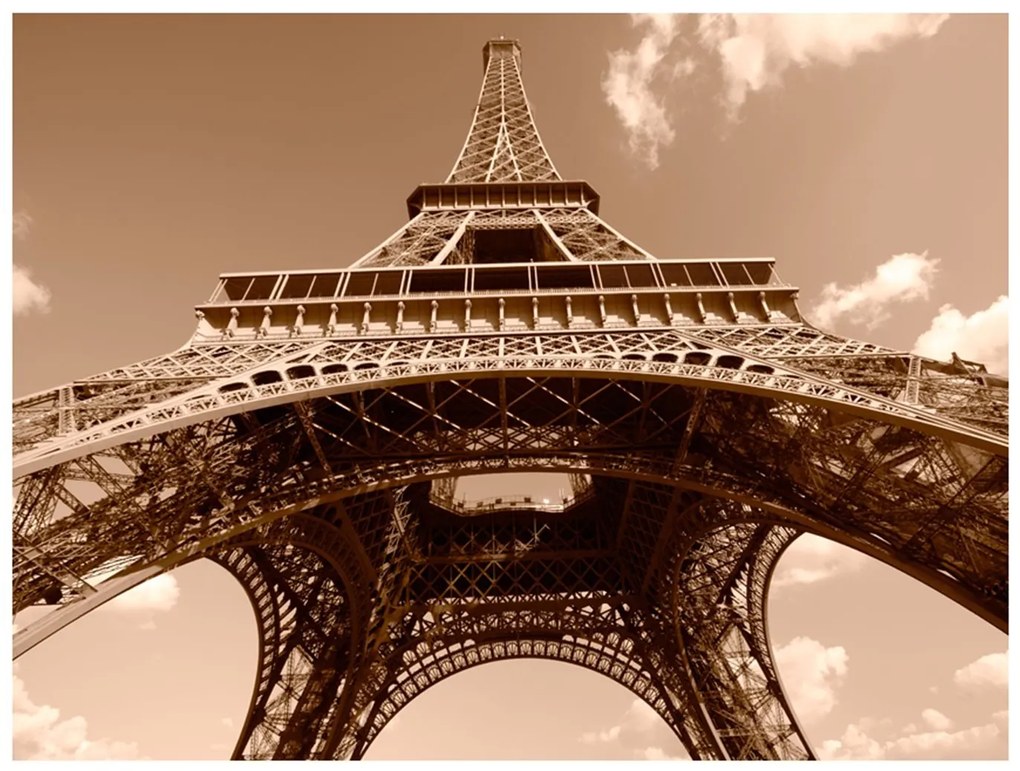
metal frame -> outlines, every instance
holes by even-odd
[[[581,665],[622,683],[659,713],[695,759],[810,758],[813,752],[783,691],[767,630],[768,581],[784,548],[802,532],[820,534],[883,560],[1006,630],[1008,601],[1008,399],[1004,381],[974,364],[938,362],[821,332],[801,321],[792,288],[770,273],[768,285],[664,287],[662,264],[599,219],[591,187],[561,181],[538,136],[520,78],[520,50],[514,40],[487,43],[482,91],[468,138],[445,185],[419,187],[410,222],[339,277],[336,296],[230,302],[218,296],[199,308],[196,334],[178,351],[17,400],[14,405],[13,609],[49,604],[53,612],[14,635],[15,657],[131,586],[194,559],[213,559],[233,574],[249,595],[260,633],[259,666],[248,713],[233,754],[237,758],[360,758],[397,712],[436,682],[491,660],[537,656]],[[575,265],[651,265],[650,287],[603,289],[595,284],[538,290],[531,266],[527,289],[470,292],[475,235],[483,230],[518,240],[530,228],[556,247],[542,257]],[[451,502],[453,480],[464,475],[528,470],[587,475],[563,505],[466,509]],[[405,271],[393,296],[354,295],[390,267]],[[459,291],[422,285],[433,265],[463,279]]]

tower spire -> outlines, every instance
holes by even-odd
[[[502,38],[487,41],[483,49],[483,82],[473,121],[463,148],[446,182],[492,182],[561,179],[542,142],[534,122],[521,78],[521,50],[518,40],[507,40]]]

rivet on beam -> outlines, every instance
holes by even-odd
[[[758,298],[767,320],[771,318],[771,310],[769,306],[766,298],[766,294],[763,290],[758,293]]]
[[[337,326],[337,319],[338,307],[335,303],[330,305],[330,311],[331,311],[326,331],[328,335],[332,335],[335,333]]]
[[[598,297],[598,302],[600,319],[603,326],[605,326],[607,322],[607,315],[605,305],[605,300],[604,295],[599,294]]]
[[[734,293],[732,291],[727,293],[727,297],[730,310],[733,316],[734,321],[739,321],[740,318],[738,310],[736,306],[735,301]]]
[[[567,323],[568,327],[572,326],[573,322],[572,305],[572,298],[568,294],[565,298],[566,314]]]
[[[238,326],[239,310],[235,307],[230,309],[231,320],[228,323],[226,328],[224,331],[227,337],[234,337]]]
[[[632,310],[635,324],[640,324],[641,316],[639,307],[638,303],[638,299],[636,293],[631,295]]]
[[[471,327],[471,318],[472,300],[469,298],[465,300],[464,327],[464,331],[469,331]]]
[[[505,329],[505,298],[499,298],[498,303],[499,320],[498,323],[499,330],[502,331]]]
[[[403,323],[403,317],[405,308],[405,304],[403,301],[399,301],[397,305],[397,315],[396,326],[395,331],[398,332],[402,331]]]
[[[429,329],[431,333],[436,332],[437,328],[437,315],[439,304],[437,300],[433,300],[431,303],[431,316]]]
[[[533,322],[533,326],[537,329],[539,322],[539,301],[538,297],[532,297]]]
[[[707,316],[703,302],[702,292],[695,293],[697,311],[698,311],[700,317],[699,320],[703,323],[707,320]]]
[[[368,302],[364,302],[364,311],[361,329],[362,334],[368,333],[371,317],[372,305]]]
[[[668,293],[664,293],[663,296],[666,315],[667,320],[670,325],[673,325],[674,321],[674,316],[671,301],[670,295]]]
[[[256,337],[266,337],[271,324],[271,317],[273,312],[271,307],[265,305],[264,310],[264,317],[256,333]]]
[[[300,335],[303,327],[303,318],[306,311],[304,305],[298,305],[296,309],[296,317],[292,329],[293,334]]]

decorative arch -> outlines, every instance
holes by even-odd
[[[650,376],[576,377],[559,371],[459,379],[397,378],[347,391],[332,389],[315,398],[258,401],[259,409],[139,429],[138,437],[25,475],[15,512],[23,545],[15,560],[15,600],[27,604],[60,593],[49,627],[25,630],[15,642],[16,653],[145,576],[201,556],[220,555],[247,587],[261,621],[265,675],[258,682],[236,757],[359,757],[395,710],[419,692],[401,680],[394,653],[427,638],[449,647],[480,636],[447,637],[442,624],[462,623],[455,611],[478,602],[497,610],[511,597],[566,612],[584,598],[615,608],[630,640],[640,640],[640,667],[661,680],[634,690],[665,718],[695,757],[809,757],[811,751],[781,690],[763,620],[767,580],[782,548],[797,531],[818,532],[898,566],[996,624],[1006,625],[1005,501],[1008,488],[1004,447],[958,425],[948,434],[938,420],[892,420],[881,410],[780,393]],[[591,473],[598,493],[567,516],[520,528],[512,516],[462,517],[428,503],[428,482],[445,476],[529,469]],[[351,628],[297,663],[283,652],[279,596],[267,607],[265,580],[253,566],[287,543],[315,551],[344,587]],[[516,640],[532,640],[531,656],[592,649],[593,636],[536,624],[503,635],[499,613],[478,657]],[[76,505],[67,482],[85,478],[103,493],[95,503]],[[423,673],[427,683],[474,662],[441,654],[450,665]],[[88,578],[108,569],[112,557],[125,566],[114,582],[91,586]],[[442,554],[440,532],[464,532],[459,550]],[[741,668],[729,670],[719,640]],[[588,521],[590,527],[568,527],[570,516]],[[306,680],[299,693],[285,684]],[[673,363],[640,361],[640,368]]]

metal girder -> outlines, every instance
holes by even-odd
[[[473,120],[464,146],[446,182],[560,179],[542,143],[533,119],[520,74],[520,50],[516,41],[489,41],[484,50],[486,65],[482,87]]]
[[[526,374],[566,372],[598,378],[629,378],[702,385],[709,388],[778,395],[861,414],[881,415],[884,420],[940,433],[945,437],[1004,455],[1007,444],[1005,426],[976,425],[944,415],[931,407],[907,405],[885,396],[856,388],[759,357],[719,348],[709,350],[676,331],[655,336],[651,334],[527,336],[500,341],[504,356],[491,355],[497,341],[488,337],[436,338],[424,353],[421,341],[405,341],[395,349],[375,343],[374,358],[358,362],[352,358],[355,351],[340,343],[321,347],[305,358],[305,377],[289,379],[272,363],[256,373],[221,379],[187,393],[126,414],[65,437],[54,436],[15,456],[15,477],[93,451],[121,444],[162,430],[271,405],[293,402],[331,393],[358,393],[372,383],[407,382],[477,376],[492,377],[511,369]],[[606,338],[615,338],[619,356],[604,354]],[[352,366],[335,364],[343,356]],[[370,346],[356,352],[365,355],[372,353]],[[259,377],[271,371],[272,378]]]
[[[441,679],[491,660],[537,656],[584,666],[622,683],[656,710],[695,758],[809,758],[813,753],[782,690],[765,621],[769,580],[783,549],[801,532],[819,533],[889,563],[1005,630],[1008,604],[1008,395],[1002,379],[966,362],[941,363],[826,333],[803,323],[789,288],[763,263],[748,268],[703,261],[661,263],[597,216],[597,195],[584,183],[562,183],[538,136],[520,77],[520,51],[514,40],[487,43],[482,90],[469,134],[446,185],[419,187],[410,221],[332,282],[331,295],[286,294],[288,321],[273,328],[270,290],[252,300],[223,286],[230,303],[203,307],[227,326],[200,320],[193,340],[176,351],[15,401],[12,606],[55,605],[51,613],[14,636],[15,657],[109,599],[160,572],[205,556],[229,569],[249,594],[260,633],[259,664],[248,713],[234,758],[360,758],[397,711]],[[464,475],[541,470],[590,477],[566,505],[526,511],[457,509],[439,488]],[[456,266],[476,262],[517,264],[513,288]],[[545,261],[562,263],[553,286],[534,293]],[[418,302],[424,315],[404,329],[404,306]],[[372,305],[392,307],[393,321],[375,322]],[[313,298],[323,322],[301,326]],[[262,280],[284,287],[283,274]]]
[[[602,383],[550,377],[485,381],[460,381],[365,391],[338,409],[337,397],[307,404],[305,416],[315,414],[317,429],[310,435],[298,410],[252,412],[246,421],[178,429],[121,449],[123,456],[147,459],[148,467],[82,512],[71,512],[35,531],[46,551],[75,573],[89,573],[122,555],[135,555],[139,565],[172,559],[166,541],[142,529],[132,500],[147,500],[151,522],[176,522],[176,551],[183,555],[212,553],[245,537],[255,544],[267,539],[259,528],[294,520],[294,506],[317,508],[344,531],[351,565],[403,564],[398,574],[389,569],[386,612],[374,611],[377,647],[398,610],[435,602],[452,607],[497,589],[502,597],[552,602],[593,592],[608,600],[622,592],[640,597],[659,583],[633,567],[656,565],[677,554],[668,528],[690,527],[698,492],[691,483],[716,484],[748,501],[773,504],[756,510],[760,518],[794,528],[868,535],[887,545],[888,558],[910,561],[932,581],[951,572],[973,606],[983,602],[1005,622],[1005,479],[994,456],[969,479],[946,451],[946,442],[914,431],[834,414],[818,407],[729,393],[615,381]],[[548,553],[533,551],[543,538],[516,525],[448,516],[466,535],[424,527],[427,495],[407,493],[402,534],[394,534],[394,499],[384,489],[436,474],[507,467],[507,454],[535,468],[555,466],[558,455],[576,470],[629,475],[630,494],[598,496],[618,508],[612,513],[586,514],[602,541],[571,541],[564,517],[545,520]],[[764,631],[747,618],[739,626],[724,625],[731,655],[751,656],[734,675],[703,651],[687,675],[701,683],[709,668],[730,687],[753,674],[760,682],[742,713],[731,700],[718,707],[721,722],[744,725],[751,704],[793,727],[789,711],[765,700],[776,689],[772,664],[762,663]],[[53,574],[26,566],[15,571],[16,602],[31,602]],[[740,735],[731,724],[726,754],[740,756],[764,752],[759,725]],[[711,607],[721,606],[718,586],[733,594],[738,574],[732,570],[725,581],[713,574]],[[79,478],[95,470],[97,486],[109,485],[108,473],[96,463],[74,462]],[[958,549],[941,554],[934,534],[950,526]],[[459,559],[435,552],[435,543],[465,543]],[[797,730],[775,728],[773,748],[795,741]],[[763,551],[760,539],[739,551],[739,565]],[[152,486],[156,480],[175,489],[171,498]],[[326,505],[331,495],[344,501],[342,510]],[[800,515],[783,518],[774,512],[781,506]],[[39,496],[39,486],[25,483],[26,495]],[[61,601],[73,610],[74,594],[67,591]],[[691,622],[691,635],[713,627]],[[363,586],[380,585],[381,576],[368,576]],[[704,636],[688,641],[688,647],[704,646]],[[697,595],[688,580],[682,596]],[[711,698],[704,698],[708,716],[714,715]],[[221,505],[225,493],[234,501],[232,508]],[[692,491],[678,496],[671,484]],[[909,447],[907,466],[898,462]],[[682,459],[673,448],[688,447]]]

